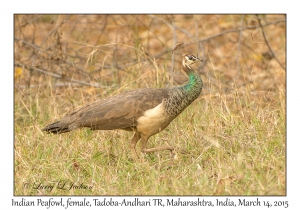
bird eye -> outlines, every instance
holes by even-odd
[[[189,57],[190,60],[193,60],[193,56],[191,54]]]

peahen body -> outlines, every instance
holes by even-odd
[[[188,106],[198,97],[201,92],[203,83],[200,75],[191,68],[191,65],[202,60],[192,55],[184,55],[182,62],[183,70],[189,75],[189,81],[186,85],[167,89],[154,89],[150,88],[144,89],[137,89],[99,100],[80,109],[45,127],[41,130],[56,134],[68,132],[78,128],[87,127],[93,130],[105,130],[122,129],[136,132],[131,140],[131,148],[134,158],[138,158],[136,151],[136,144],[141,138],[141,151],[146,153],[155,151],[166,150],[173,150],[173,147],[167,146],[147,149],[146,146],[149,137],[163,130]]]

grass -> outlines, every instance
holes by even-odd
[[[248,92],[214,96],[208,94],[202,95],[180,115],[162,132],[149,139],[148,148],[168,144],[186,150],[185,154],[177,152],[176,159],[172,159],[169,152],[158,152],[145,155],[145,163],[137,163],[133,161],[129,147],[129,141],[134,133],[123,131],[92,131],[84,129],[60,135],[46,134],[40,131],[44,126],[76,108],[95,100],[98,96],[87,94],[84,88],[77,90],[67,88],[54,95],[49,87],[29,92],[15,91],[15,195],[285,195],[285,101],[285,97],[278,91],[269,94],[265,93],[259,97]],[[65,188],[69,188],[72,182],[78,185],[82,184],[92,189],[77,189],[63,190],[58,187],[66,182]],[[35,189],[40,184],[47,187]],[[55,186],[51,191],[48,186]],[[26,182],[28,187],[23,187]]]

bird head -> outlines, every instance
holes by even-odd
[[[203,60],[196,57],[192,55],[184,55],[183,58],[183,63],[185,66],[189,66],[197,62],[203,61]]]

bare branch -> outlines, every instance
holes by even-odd
[[[26,67],[28,69],[37,71],[50,76],[61,79],[65,79],[65,80],[80,84],[82,85],[96,87],[101,87],[101,85],[97,83],[96,84],[92,84],[77,80],[70,78],[54,73],[49,72],[49,71],[34,67],[30,67],[30,66],[24,64],[24,65],[19,63],[15,63],[14,65],[20,67]]]
[[[19,38],[18,37],[14,37],[14,39],[15,39],[22,42],[23,43],[31,47],[32,48],[33,48],[39,51],[45,51],[45,49],[43,49],[40,47],[36,45],[26,42],[26,41]]]
[[[239,40],[238,44],[237,59],[237,66],[238,74],[236,75],[239,75],[240,71],[240,60],[239,62],[240,54],[241,43],[242,35],[242,31],[243,23],[244,15],[242,15],[241,20],[241,29],[239,33]]]
[[[245,27],[241,29],[237,29],[227,30],[215,35],[208,37],[205,38],[200,40],[195,41],[185,44],[185,46],[187,46],[193,44],[197,42],[202,42],[207,41],[213,38],[215,38],[219,36],[223,36],[222,35],[230,33],[234,33],[246,30],[259,28],[262,26],[247,26],[249,27]],[[286,21],[284,18],[283,20],[279,20],[265,24],[266,25],[261,25],[264,26],[280,23],[278,22],[284,22]]]
[[[263,36],[266,43],[272,55],[281,67],[285,70],[286,70],[286,69],[276,56],[266,36],[265,32],[263,28],[263,25],[261,24],[261,20],[262,19],[258,18],[259,24],[262,30]]]
[[[69,15],[67,15],[62,21],[58,23],[54,29],[48,34],[49,35],[45,37],[45,38],[40,45],[41,46],[45,43],[48,38],[55,32],[56,32],[57,29],[71,16]]]
[[[241,29],[237,29],[227,30],[215,35],[207,37],[203,39],[191,42],[184,44],[184,46],[186,46],[194,44],[198,42],[202,42],[207,41],[214,38],[230,33],[234,33],[246,30],[252,29],[256,29],[262,27],[260,26],[249,26]],[[162,52],[155,55],[152,57],[158,58],[164,54],[172,52],[172,50],[170,49],[169,49],[162,51]],[[279,23],[279,22],[283,22],[287,21],[284,19],[280,19],[282,20],[279,20],[262,25],[262,26],[266,26]]]

